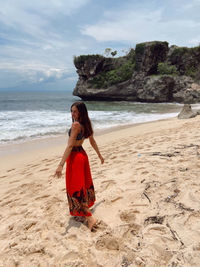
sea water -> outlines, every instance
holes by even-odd
[[[70,108],[73,102],[81,100],[80,98],[73,96],[71,91],[58,91],[0,91],[0,144],[13,143],[20,142],[32,139],[59,135],[65,133],[69,128],[71,124],[71,119]],[[95,131],[112,127],[145,122],[174,117],[180,112],[182,105],[175,103],[164,103],[160,104],[154,103],[141,103],[121,101],[116,101],[112,102],[106,101],[85,101],[92,124]]]

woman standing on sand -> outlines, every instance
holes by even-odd
[[[105,162],[99,150],[95,140],[93,136],[93,131],[90,120],[88,116],[87,108],[83,102],[75,102],[71,107],[72,122],[72,126],[69,132],[69,138],[67,147],[59,164],[55,172],[55,176],[60,177],[62,174],[62,170],[65,163],[67,160],[66,173],[66,186],[70,212],[71,216],[80,216],[85,217],[88,223],[88,228],[92,231],[96,225],[97,220],[93,217],[89,209],[93,205],[95,201],[95,195],[94,188],[89,165],[88,157],[85,151],[82,146],[85,138],[89,138],[90,143],[96,152],[102,164]]]

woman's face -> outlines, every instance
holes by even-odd
[[[74,121],[75,119],[77,121],[79,117],[79,112],[76,106],[72,106],[71,111],[72,120]]]

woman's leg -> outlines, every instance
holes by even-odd
[[[91,214],[91,216],[85,216],[85,220],[86,219],[88,224],[88,228],[92,231],[94,226],[96,225],[97,221],[97,219],[93,216],[92,215],[89,209],[87,209],[87,214]]]
[[[88,228],[92,231],[97,222],[97,219],[92,216],[89,216],[85,217],[88,223]]]

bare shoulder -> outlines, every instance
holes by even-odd
[[[76,130],[76,131],[81,129],[81,126],[79,122],[75,121],[76,122],[73,122],[72,126],[72,130]]]

